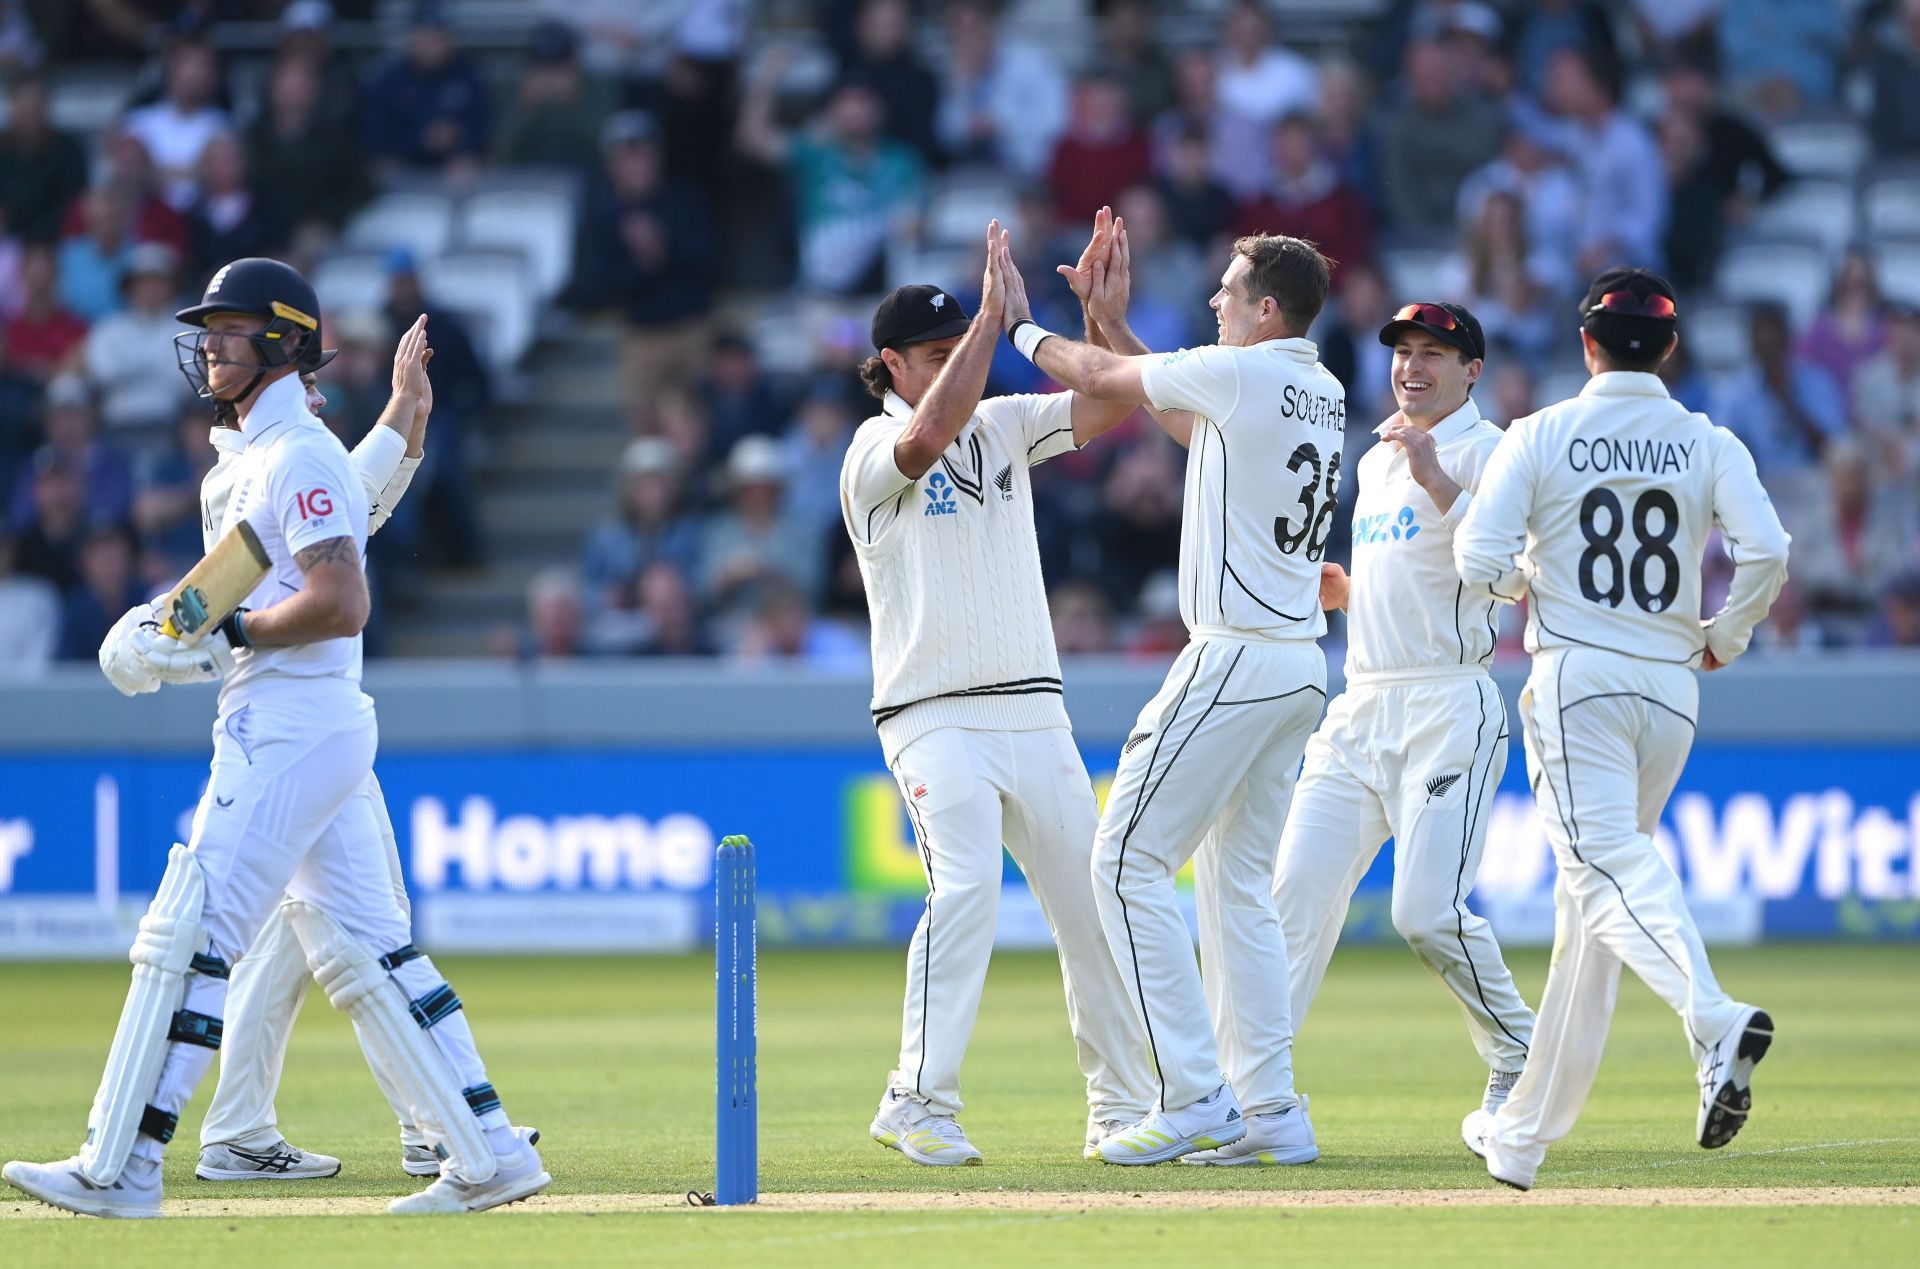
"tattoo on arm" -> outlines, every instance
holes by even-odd
[[[309,572],[318,564],[330,562],[350,563],[356,567],[360,565],[360,555],[351,536],[340,536],[317,543],[296,553],[295,561],[303,573]]]

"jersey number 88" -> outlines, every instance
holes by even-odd
[[[1663,613],[1673,602],[1679,590],[1679,561],[1671,546],[1679,529],[1676,499],[1662,488],[1644,491],[1634,502],[1631,515],[1633,535],[1639,544],[1623,568],[1619,542],[1627,522],[1619,496],[1611,489],[1601,485],[1587,492],[1580,507],[1580,527],[1587,544],[1578,560],[1578,580],[1581,593],[1585,599],[1617,609],[1630,589],[1634,603],[1645,612]],[[1650,588],[1648,574],[1651,563],[1660,564],[1659,589]],[[1605,589],[1599,584],[1600,562],[1607,563]],[[1656,530],[1653,522],[1657,511],[1660,522]]]

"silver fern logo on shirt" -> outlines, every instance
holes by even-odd
[[[997,473],[993,481],[994,486],[1000,491],[1003,501],[1012,502],[1014,498],[1012,487],[1012,464],[1007,464]]]
[[[946,476],[939,472],[933,472],[923,490],[928,502],[923,511],[923,516],[942,516],[957,515],[958,509],[953,486]]]

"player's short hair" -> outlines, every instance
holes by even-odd
[[[1231,254],[1248,259],[1247,297],[1256,303],[1263,297],[1273,297],[1292,335],[1303,336],[1322,310],[1330,287],[1331,261],[1309,240],[1283,235],[1252,234],[1236,239]]]

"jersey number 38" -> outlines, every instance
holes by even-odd
[[[1583,598],[1617,609],[1630,590],[1634,604],[1648,613],[1662,613],[1673,603],[1680,585],[1679,561],[1671,546],[1679,530],[1677,505],[1671,493],[1660,489],[1647,490],[1634,500],[1631,513],[1632,533],[1637,545],[1623,567],[1621,540],[1628,521],[1619,496],[1611,489],[1601,485],[1587,492],[1580,507],[1580,526],[1587,545],[1578,559],[1578,582]],[[1658,589],[1653,588],[1649,574],[1658,563]]]
[[[1275,542],[1283,554],[1294,555],[1304,543],[1306,559],[1319,562],[1326,548],[1336,507],[1341,453],[1337,450],[1327,457],[1323,473],[1321,457],[1317,447],[1303,442],[1293,452],[1287,463],[1288,470],[1297,473],[1305,466],[1312,469],[1298,495],[1302,515],[1297,527],[1284,515],[1276,517],[1274,525]]]

